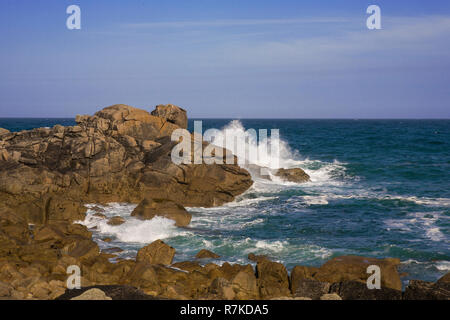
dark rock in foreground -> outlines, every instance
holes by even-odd
[[[382,287],[379,289],[368,289],[366,283],[357,281],[346,281],[344,282],[336,283],[331,285],[330,292],[338,294],[343,300],[402,300],[402,291],[384,287]]]
[[[424,281],[418,280],[411,280],[405,290],[404,299],[407,300],[450,300],[450,282],[444,281],[439,281],[435,283],[431,282]]]
[[[318,300],[324,295],[329,293],[330,289],[330,284],[326,282],[321,282],[316,280],[310,279],[300,279],[296,284],[296,288],[293,292],[294,296],[299,297],[305,297],[310,298],[314,300]]]
[[[65,290],[67,291],[55,300],[70,300],[81,295],[87,291],[93,289],[98,289],[102,291],[109,297],[113,300],[160,300],[152,296],[147,295],[140,290],[136,288],[131,286],[115,285],[102,285],[98,286],[94,286],[86,287],[79,289]]]

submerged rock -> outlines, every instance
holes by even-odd
[[[286,181],[298,183],[302,183],[310,181],[310,179],[309,175],[300,168],[296,168],[286,169],[281,168],[276,171],[275,175]]]
[[[198,259],[215,259],[220,258],[220,255],[215,254],[215,253],[205,249],[202,249],[197,253],[195,257]]]
[[[156,199],[146,198],[141,201],[137,207],[132,211],[131,215],[140,219],[146,220],[150,220],[156,216],[164,217],[175,221],[176,226],[182,227],[186,226],[190,223],[191,219],[191,214],[188,213],[184,207],[180,205],[173,201],[165,199]]]
[[[122,217],[118,216],[114,216],[108,220],[107,224],[113,226],[117,226],[121,225],[127,221]]]

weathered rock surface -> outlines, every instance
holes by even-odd
[[[269,299],[277,297],[285,297],[291,295],[289,288],[289,281],[288,274],[286,269],[283,265],[279,263],[266,260],[262,260],[257,263],[256,270],[256,274],[258,279],[258,283],[260,294],[262,299]]]
[[[175,249],[166,244],[162,240],[157,240],[152,243],[140,249],[137,254],[136,259],[137,262],[143,262],[151,264],[156,264],[171,265],[172,261],[175,254]]]
[[[308,174],[303,170],[299,168],[284,169],[282,168],[280,169],[274,174],[284,180],[297,183],[302,183],[310,181],[310,178]]]
[[[316,300],[320,299],[324,295],[329,293],[330,287],[330,283],[309,279],[302,279],[297,281],[295,288],[295,292],[294,290],[293,293],[295,297],[307,297]]]
[[[156,106],[155,110],[150,113],[153,115],[163,119],[180,127],[181,128],[186,129],[188,124],[187,114],[185,110],[179,107],[170,104],[166,105],[160,105]]]
[[[314,279],[313,277],[317,271],[319,269],[318,268],[303,266],[295,266],[291,272],[291,277],[290,281],[291,285],[291,290],[293,294],[296,294],[297,289],[300,285],[300,282],[304,280],[310,280]]]
[[[139,204],[133,211],[130,215],[144,220],[148,220],[152,219],[156,216],[159,216],[174,220],[177,226],[182,227],[186,226],[190,223],[191,219],[191,214],[188,213],[184,207],[180,205],[173,201],[164,199],[156,199],[146,198],[139,203]]]

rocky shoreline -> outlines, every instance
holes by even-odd
[[[257,266],[224,263],[220,266],[206,261],[216,255],[203,249],[193,261],[172,263],[176,251],[159,239],[139,250],[135,260],[122,260],[112,263],[114,252],[101,252],[91,233],[86,227],[72,222],[84,219],[87,203],[129,202],[138,204],[132,215],[140,219],[151,219],[158,215],[174,220],[176,225],[182,227],[189,224],[191,217],[184,207],[207,207],[218,206],[230,201],[250,188],[253,182],[249,171],[234,164],[173,164],[170,154],[176,142],[171,141],[170,134],[178,128],[188,128],[186,111],[174,105],[159,105],[152,113],[124,105],[114,105],[98,112],[93,116],[76,116],[77,125],[70,127],[57,126],[17,132],[0,129],[0,299],[68,299],[83,294],[86,299],[300,299],[344,300],[363,299],[389,300],[412,299],[450,299],[450,279],[448,274],[435,283],[412,280],[403,293],[397,267],[400,261],[396,259],[378,259],[352,256],[336,257],[318,268],[297,266],[288,272],[284,266],[265,257],[251,255]],[[67,268],[74,265],[80,267],[82,290],[66,290]],[[381,289],[369,290],[366,284],[368,275],[366,270],[369,265],[378,265],[381,269]],[[308,181],[309,177],[300,169],[290,170],[281,169],[275,175],[296,182]],[[113,224],[121,224],[120,217],[107,222]]]

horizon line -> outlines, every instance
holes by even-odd
[[[450,120],[450,117],[438,118],[430,117],[432,118],[414,118],[392,117],[371,118],[365,117],[340,117],[332,118],[334,117],[320,118],[309,117],[303,118],[294,118],[290,117],[274,118],[267,117],[259,118],[237,117],[192,117],[187,120],[200,120],[204,119],[211,120]],[[12,116],[8,116],[4,117],[0,116],[0,119],[66,119],[64,120],[71,119],[75,120],[75,117],[62,116],[56,117],[32,117]]]

